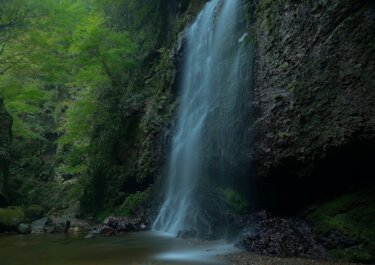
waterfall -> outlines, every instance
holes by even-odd
[[[166,189],[165,200],[153,225],[153,229],[177,235],[179,231],[196,231],[200,228],[210,230],[213,220],[209,217],[207,206],[207,197],[212,196],[215,185],[219,185],[241,170],[241,161],[245,160],[247,149],[250,143],[249,136],[249,131],[245,123],[250,123],[249,119],[250,91],[249,93],[251,67],[249,38],[242,15],[242,0],[212,0],[207,3],[196,19],[186,30],[185,54],[181,85],[181,94],[176,126],[170,149],[166,175]]]

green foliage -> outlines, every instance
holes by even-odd
[[[117,29],[108,23],[108,18],[105,14],[106,6],[96,1],[76,0],[39,0],[35,1],[18,0],[14,1],[1,1],[0,25],[7,23],[13,19],[17,19],[17,26],[9,28],[6,50],[0,44],[0,70],[2,57],[22,53],[22,60],[20,60],[0,76],[0,96],[4,97],[7,109],[14,118],[13,129],[14,140],[10,182],[11,192],[10,196],[14,202],[27,205],[34,202],[49,208],[53,206],[63,207],[81,197],[85,188],[90,182],[88,171],[90,158],[97,155],[95,151],[101,148],[102,143],[94,144],[92,140],[97,133],[97,128],[105,126],[107,133],[116,126],[115,114],[108,107],[113,107],[116,101],[112,99],[118,96],[118,92],[111,94],[126,83],[136,58],[137,46],[126,31]],[[110,95],[108,101],[102,101],[108,91]],[[106,148],[101,154],[108,152],[110,148]],[[57,158],[54,152],[57,148]]]
[[[131,36],[141,47],[139,52],[144,55],[157,46],[158,38],[162,31],[166,30],[161,26],[160,11],[168,7],[162,5],[161,0],[114,0],[116,1],[108,0],[100,0],[99,3],[101,4],[100,8],[105,11],[106,19],[110,22],[111,26],[121,32],[127,29],[132,29],[130,32]],[[128,14],[125,17],[124,14]]]
[[[24,50],[19,49],[20,45],[17,41],[20,34],[26,30],[29,21],[28,17],[33,15],[29,9],[31,5],[29,1],[21,0],[2,0],[0,3],[0,75],[5,73],[12,68],[23,59],[28,52],[25,48]]]
[[[143,213],[147,207],[148,203],[150,202],[151,196],[151,188],[148,188],[148,189],[142,192],[137,192],[128,196],[120,207],[116,213],[117,215],[122,216],[134,217],[138,214]]]
[[[356,261],[368,261],[369,257],[369,253],[375,253],[375,246],[373,242],[375,242],[375,199],[373,195],[375,191],[374,185],[370,185],[369,187],[355,192],[343,195],[328,202],[320,206],[313,208],[308,214],[308,218],[314,225],[319,233],[323,235],[326,235],[333,231],[338,231],[351,237],[360,244],[355,248],[347,249],[338,249],[332,250],[332,253],[339,258]],[[374,257],[372,254],[372,260]]]
[[[17,225],[23,221],[24,217],[24,212],[22,208],[16,207],[18,208],[0,208],[0,226],[13,227],[17,226]]]
[[[11,113],[14,119],[13,128],[13,133],[16,137],[18,136],[26,138],[33,138],[31,139],[43,138],[43,132],[42,125],[35,122],[39,117],[40,109],[40,104],[51,99],[51,92],[39,89],[37,80],[33,81],[23,80],[10,74],[4,76],[0,81],[1,82],[0,93],[5,99],[6,106],[7,110]]]
[[[172,41],[168,36],[175,38],[176,27],[170,17],[177,15],[178,9],[188,10],[189,1],[183,1],[179,7],[173,2],[162,0],[97,0],[38,0],[34,1],[16,0],[8,4],[26,11],[28,15],[20,26],[11,30],[12,34],[6,54],[15,54],[22,52],[22,59],[0,77],[0,96],[4,97],[6,105],[14,120],[13,131],[12,161],[9,180],[11,202],[25,206],[37,203],[45,209],[64,208],[80,199],[84,212],[90,214],[103,213],[103,209],[114,209],[119,191],[130,195],[122,210],[124,214],[133,214],[145,199],[146,193],[131,195],[136,190],[146,190],[153,181],[160,166],[157,147],[157,142],[163,130],[170,120],[175,108],[173,90],[176,74],[174,62],[170,57]],[[205,1],[197,0],[191,5],[196,9]],[[181,18],[179,31],[189,19]]]

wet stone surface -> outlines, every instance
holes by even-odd
[[[300,256],[321,258],[326,256],[326,251],[318,242],[315,235],[305,221],[297,218],[292,218],[276,217],[265,211],[253,214],[239,221],[245,229],[245,231],[235,245],[241,248],[256,253],[267,255],[288,256]]]

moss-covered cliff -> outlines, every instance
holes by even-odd
[[[91,178],[83,197],[83,206],[90,212],[99,212],[99,217],[114,211],[121,215],[129,211],[126,206],[128,202],[136,198],[140,207],[147,202],[137,199],[145,197],[149,198],[150,188],[159,176],[164,162],[164,149],[168,127],[173,123],[173,115],[176,104],[176,96],[180,56],[183,48],[183,30],[187,24],[201,8],[204,1],[197,0],[191,1],[177,0],[175,1],[158,1],[153,3],[155,9],[150,10],[141,16],[143,23],[123,20],[122,23],[120,18],[115,23],[127,25],[131,30],[131,34],[138,35],[140,27],[144,32],[144,42],[142,48],[143,55],[132,72],[130,80],[126,88],[118,88],[120,96],[116,95],[116,99],[107,102],[107,106],[111,106],[111,117],[117,121],[115,127],[107,126],[97,129],[97,133],[93,139],[93,144],[98,145],[97,153],[92,158]],[[110,98],[108,95],[102,98]]]

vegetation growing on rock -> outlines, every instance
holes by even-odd
[[[84,217],[94,217],[101,221],[112,214],[127,217],[148,213],[150,207],[157,205],[162,192],[158,186],[174,124],[174,114],[178,104],[178,89],[184,45],[184,30],[206,1],[202,0],[65,0],[55,1],[33,0],[0,0],[0,207],[18,205],[23,207],[0,209],[0,228],[15,228],[23,221],[30,222],[46,214],[66,215],[71,205],[80,205]],[[245,214],[251,209],[265,208],[280,215],[295,214],[313,202],[316,206],[308,211],[307,217],[332,255],[348,260],[372,262],[375,254],[375,191],[372,183],[375,152],[374,64],[375,60],[375,7],[371,1],[332,0],[281,1],[269,0],[250,1],[244,2],[249,31],[256,36],[246,39],[255,46],[254,80],[253,117],[256,121],[250,132],[255,132],[254,150],[244,150],[248,158],[242,174],[247,178],[243,187],[224,186],[207,192],[218,192],[210,197],[223,199],[204,202],[209,216],[216,216],[220,206],[235,216]],[[350,189],[363,183],[370,183],[367,189]],[[66,219],[61,219],[62,231],[66,230]]]
[[[9,208],[0,208],[0,233],[1,231],[2,233],[3,229],[14,229],[23,221],[24,217],[24,211],[22,208],[18,207],[11,207]]]
[[[14,141],[11,147],[7,139],[2,140],[1,159],[1,180],[7,175],[5,162],[11,158],[9,186],[9,199],[14,204],[28,205],[37,203],[47,209],[67,207],[80,199],[87,213],[93,213],[107,207],[119,206],[123,203],[117,201],[119,192],[131,193],[148,188],[158,174],[161,152],[158,146],[164,129],[171,119],[174,108],[174,86],[176,75],[175,64],[170,56],[178,32],[191,14],[197,11],[201,1],[196,1],[191,7],[186,0],[178,4],[161,1],[98,1],[94,4],[89,1],[26,1],[1,1],[2,12],[0,22],[5,25],[15,20],[18,24],[5,31],[11,38],[4,43],[0,63],[2,69],[0,95],[4,98],[7,109],[14,119],[13,129]],[[26,50],[23,58],[9,67],[5,62],[5,58]],[[4,117],[1,133],[9,135],[11,124]],[[125,19],[121,15],[124,10],[132,15],[130,19]],[[178,21],[164,19],[177,14]],[[160,31],[164,26],[168,31]]]
[[[326,245],[334,256],[350,261],[370,262],[374,260],[375,246],[375,200],[374,196],[375,192],[375,185],[370,185],[366,188],[362,188],[357,191],[345,194],[334,199],[328,201],[321,205],[316,206],[309,211],[307,217],[314,225],[316,229],[321,236]]]

